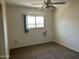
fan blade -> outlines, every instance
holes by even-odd
[[[33,3],[30,5],[44,5],[44,3]]]
[[[55,6],[51,6],[53,8],[57,8]]]
[[[54,3],[48,3],[51,4],[66,4],[66,2],[56,2]]]
[[[44,10],[42,9],[46,7],[44,6],[43,6],[39,9]]]
[[[47,3],[51,3],[51,0],[47,0]]]

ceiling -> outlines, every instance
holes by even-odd
[[[31,5],[35,3],[38,4],[40,4],[44,2],[46,0],[7,0],[5,1],[9,4],[13,4],[25,6],[32,7],[41,7],[43,5]],[[70,0],[50,0],[53,2],[68,2]]]

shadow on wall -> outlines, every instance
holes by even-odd
[[[76,2],[71,2],[71,3],[65,6],[59,7],[56,12],[56,22],[55,20],[56,24],[56,37],[57,37],[55,41],[56,42],[67,47],[72,49],[78,52],[79,52],[79,45],[78,47],[79,39],[79,15],[78,17],[79,13],[78,10],[79,12],[79,6],[78,8],[79,2],[75,1]]]

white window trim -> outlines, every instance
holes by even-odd
[[[28,26],[27,21],[28,21],[26,18],[26,29],[40,29],[45,28],[45,16],[43,15],[25,15],[26,17],[27,18],[27,16],[34,16],[35,18],[35,28],[27,28]],[[37,27],[36,23],[37,25],[36,20],[36,16],[40,16],[44,17],[44,27]]]

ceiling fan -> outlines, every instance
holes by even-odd
[[[52,5],[61,4],[65,4],[65,2],[51,2],[51,0],[46,0],[42,3],[44,4],[31,4],[34,5],[44,5],[40,8],[42,9],[47,8],[54,8],[56,7]]]

